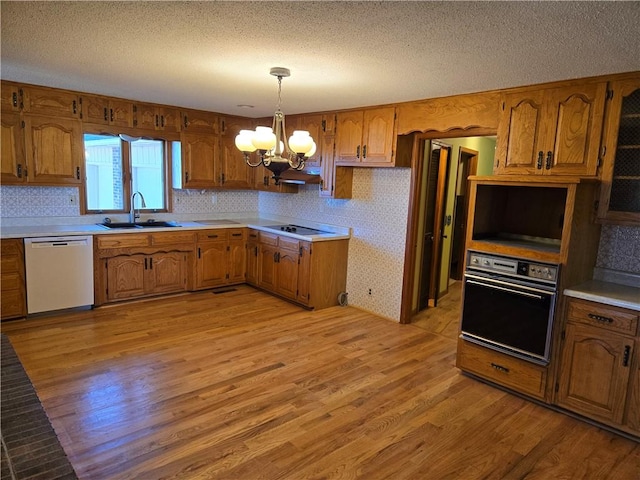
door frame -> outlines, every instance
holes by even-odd
[[[420,183],[424,163],[421,155],[424,151],[423,145],[425,140],[472,137],[493,136],[497,134],[496,130],[482,127],[473,127],[466,129],[455,128],[446,132],[436,131],[430,131],[415,134],[412,151],[410,189],[409,195],[407,227],[405,246],[405,258],[403,272],[403,280],[400,319],[400,323],[410,323],[412,316],[416,313],[412,305],[416,270],[416,252],[419,240],[418,235],[419,215]]]

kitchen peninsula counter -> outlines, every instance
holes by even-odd
[[[622,284],[598,279],[594,279],[564,290],[564,295],[575,298],[596,302],[607,305],[624,308],[636,311],[640,311],[640,288],[635,286]]]

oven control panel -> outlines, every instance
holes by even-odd
[[[470,251],[469,250],[467,262],[467,268],[471,270],[479,270],[499,274],[504,274],[516,277],[535,279],[549,283],[556,284],[558,280],[558,265],[538,263],[531,262],[524,259],[505,257]]]

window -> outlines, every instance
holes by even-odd
[[[128,141],[114,135],[85,133],[84,137],[86,184],[86,211],[91,212],[128,212],[130,208],[130,197],[135,192],[140,192],[144,197],[146,206],[145,210],[154,211],[166,211],[168,201],[167,174],[168,156],[171,152],[167,148],[167,142],[163,140],[147,139],[134,139]]]

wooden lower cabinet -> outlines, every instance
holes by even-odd
[[[557,386],[558,391],[556,401],[559,406],[593,419],[636,434],[640,433],[639,378],[637,329],[638,325],[638,313],[628,310],[577,299],[569,299],[566,312],[567,322],[564,332],[561,361]]]
[[[542,400],[545,396],[546,386],[547,368],[490,349],[459,339],[458,342],[457,367],[465,371],[487,380],[514,390]]]
[[[193,288],[193,282],[191,277],[194,242],[195,237],[193,231],[182,231],[178,232],[168,232],[96,235],[94,239],[94,263],[95,305],[155,295],[188,291]]]
[[[318,309],[338,305],[337,296],[346,290],[346,279],[348,252],[348,240],[337,240],[314,242],[305,241],[282,235],[266,232],[250,231],[247,246],[247,283],[258,287],[293,301],[306,307]]]
[[[187,291],[188,254],[181,252],[160,252],[149,255],[139,254],[117,256],[106,260],[106,266],[107,286],[106,297],[108,301],[114,301],[150,295]]]
[[[195,289],[209,288],[245,282],[245,229],[239,228],[237,229],[221,229],[209,230],[197,233],[195,273]]]
[[[0,316],[2,320],[22,317],[26,316],[26,292],[25,277],[24,254],[24,247],[22,239],[5,239],[0,242],[0,256],[1,260],[0,275],[1,296],[0,297]]]

